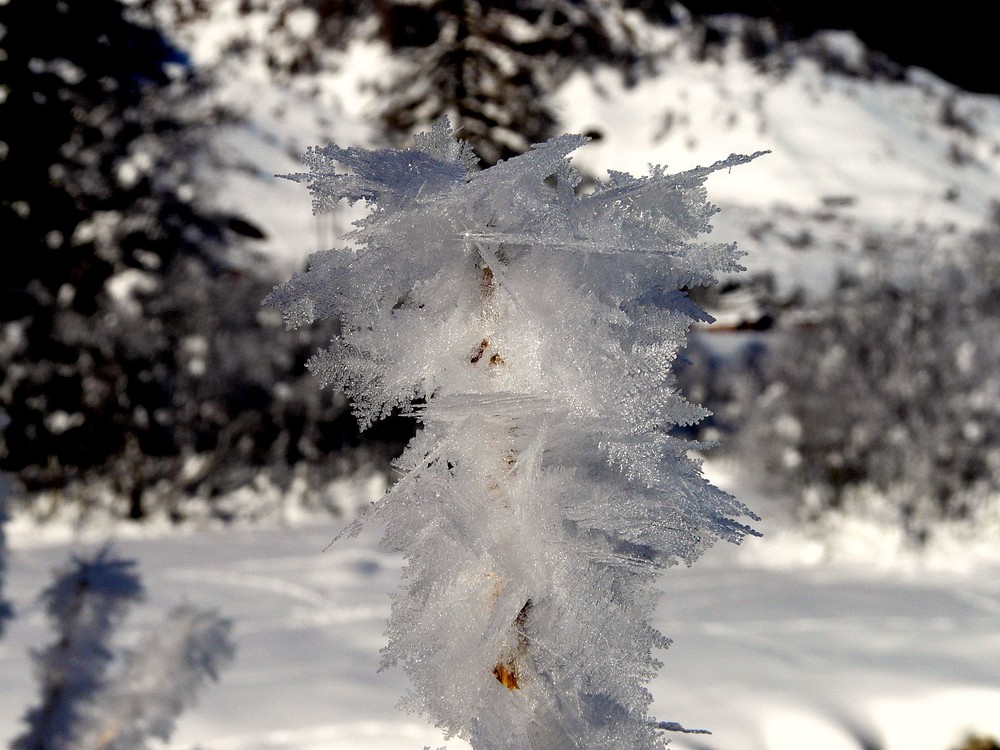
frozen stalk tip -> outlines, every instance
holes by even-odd
[[[349,236],[351,246],[312,255],[309,270],[275,289],[265,302],[282,310],[290,327],[337,317],[343,333],[309,363],[322,382],[345,389],[363,426],[399,407],[415,415],[422,428],[397,463],[402,478],[369,512],[386,526],[384,544],[405,555],[407,587],[394,597],[384,665],[401,665],[414,683],[406,704],[479,750],[646,750],[665,746],[663,731],[679,725],[650,718],[648,684],[660,665],[652,653],[669,643],[649,622],[657,599],[656,576],[665,565],[694,561],[716,538],[739,543],[751,531],[739,518],[753,516],[742,504],[704,479],[687,442],[672,434],[674,426],[695,424],[708,413],[679,394],[672,368],[692,321],[708,318],[681,290],[714,283],[717,272],[739,270],[736,245],[698,242],[716,208],[706,201],[704,182],[708,174],[744,163],[757,156],[734,156],[709,167],[672,175],[657,167],[645,178],[618,173],[584,193],[567,157],[588,139],[564,134],[482,172],[468,146],[455,139],[446,120],[418,137],[410,150],[315,147],[304,156],[309,172],[288,176],[309,186],[316,212],[332,210],[341,200],[366,202],[372,209]]]

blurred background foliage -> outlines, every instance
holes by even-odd
[[[137,519],[156,514],[183,521],[196,497],[219,519],[235,514],[223,495],[263,480],[285,492],[296,482],[315,487],[363,468],[384,472],[415,426],[397,418],[361,435],[341,395],[317,388],[306,372],[306,359],[335,333],[335,325],[290,334],[259,302],[278,279],[255,245],[265,234],[252,217],[216,209],[197,166],[213,159],[212,133],[241,116],[213,102],[214,71],[197,69],[161,26],[165,17],[178,29],[212,12],[213,0],[10,0],[0,5],[0,234],[4,246],[0,324],[0,469],[13,475],[39,516],[62,504],[109,505],[111,514]],[[736,283],[765,312],[741,324],[742,346],[719,347],[708,333],[697,333],[680,377],[690,395],[716,413],[695,435],[726,438],[727,451],[793,498],[803,520],[855,505],[877,506],[919,541],[936,518],[966,517],[996,500],[1000,488],[999,217],[992,218],[961,253],[941,257],[920,238],[872,237],[865,267],[842,273],[828,297],[817,301],[775,296],[773,280],[759,277]],[[851,68],[816,47],[816,59],[848,76],[898,81],[908,65],[923,65],[967,90],[996,92],[996,80],[985,60],[987,25],[969,24],[960,4],[942,13],[907,7],[898,14],[873,14],[862,3],[689,2],[684,5],[653,0],[520,0],[499,4],[470,0],[238,0],[235,11],[248,17],[267,11],[266,64],[277,79],[322,70],[324,55],[362,37],[390,47],[397,66],[380,88],[378,119],[384,143],[399,145],[446,113],[488,165],[553,135],[557,121],[549,97],[573,72],[610,65],[627,87],[651,71],[641,39],[645,28],[683,26],[695,54],[708,59],[732,43],[764,70],[780,70],[820,29],[850,28],[867,44],[867,57]],[[931,39],[959,32],[969,54],[959,56]],[[229,57],[252,54],[249,42],[236,38],[223,51]],[[718,287],[699,299],[712,310],[728,291]]]

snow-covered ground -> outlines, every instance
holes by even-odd
[[[851,562],[801,564],[794,536],[774,513],[764,522],[765,538],[748,540],[743,548],[716,547],[691,568],[673,568],[664,575],[656,625],[675,642],[662,656],[664,667],[653,685],[654,715],[689,727],[711,729],[712,735],[675,735],[676,748],[731,750],[950,750],[970,734],[1000,736],[1000,564],[986,562],[949,568],[896,557],[876,566]],[[178,601],[214,608],[234,621],[237,659],[183,718],[169,747],[178,750],[418,750],[424,747],[468,748],[394,706],[408,688],[400,670],[377,673],[390,594],[400,582],[401,560],[379,550],[377,528],[324,549],[341,526],[327,521],[310,524],[142,534],[121,530],[112,534],[118,553],[138,560],[149,598],[131,614],[121,638],[134,639],[144,627],[154,627]],[[26,525],[12,528],[8,593],[19,613],[0,646],[0,742],[12,739],[35,692],[28,652],[52,639],[36,596],[71,551],[87,547],[87,542],[42,542]]]

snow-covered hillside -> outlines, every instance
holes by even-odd
[[[680,168],[709,163],[727,154],[769,149],[772,153],[749,169],[713,178],[707,187],[723,210],[714,223],[724,239],[736,239],[748,254],[745,264],[751,274],[772,272],[779,291],[827,289],[836,266],[856,263],[868,237],[938,237],[943,247],[955,241],[955,235],[982,226],[1000,195],[1000,97],[966,94],[924,70],[911,69],[905,81],[872,80],[843,72],[860,68],[866,51],[849,32],[828,32],[813,41],[842,63],[837,71],[813,55],[797,59],[786,69],[761,72],[759,63],[743,59],[734,43],[716,59],[692,60],[681,41],[669,37],[676,32],[661,32],[658,74],[629,89],[621,86],[615,73],[576,76],[556,95],[566,130],[601,133],[601,139],[581,152],[578,163],[595,171],[612,168],[635,172],[651,163]]]
[[[749,169],[711,179],[708,190],[723,210],[715,222],[718,234],[741,241],[751,273],[774,272],[780,289],[824,287],[836,263],[854,263],[867,237],[879,235],[938,237],[943,245],[955,242],[955,235],[982,226],[1000,195],[1000,97],[966,93],[922,69],[908,69],[903,80],[887,80],[869,65],[870,52],[849,32],[825,32],[787,52],[782,61],[747,60],[735,36],[710,54],[698,53],[687,29],[650,27],[637,20],[652,69],[631,87],[612,69],[576,73],[552,96],[561,131],[591,134],[595,140],[574,157],[574,164],[594,175],[613,169],[642,174],[651,162],[678,170],[711,163],[732,153],[773,152]],[[210,16],[184,25],[177,34],[197,65],[217,66],[220,86],[215,96],[247,117],[247,122],[233,127],[219,145],[222,163],[209,166],[210,175],[219,176],[221,201],[254,217],[269,235],[264,248],[284,269],[300,266],[309,252],[331,246],[351,218],[313,220],[299,188],[272,178],[297,168],[296,156],[311,144],[332,141],[345,145],[378,146],[376,94],[398,64],[380,42],[353,42],[343,51],[327,53],[322,72],[278,77],[265,66],[264,56],[281,42],[264,34],[273,18],[237,15],[232,3],[220,2]],[[248,36],[260,49],[232,61],[219,54],[228,42]]]

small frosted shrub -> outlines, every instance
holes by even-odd
[[[25,718],[29,729],[12,744],[12,750],[69,750],[75,747],[75,733],[91,698],[103,685],[107,668],[114,657],[110,639],[130,606],[143,596],[143,588],[132,561],[114,558],[107,547],[90,559],[76,558],[41,595],[58,637],[49,647],[33,655],[42,697],[41,704],[28,712]]]
[[[802,520],[823,522],[828,516],[842,513],[902,528],[910,542],[923,543],[946,521],[961,521],[976,526],[1000,520],[1000,310],[997,281],[1000,275],[1000,216],[986,231],[971,236],[960,253],[936,247],[878,245],[881,258],[867,274],[843,273],[829,299],[820,305],[812,325],[781,330],[766,367],[768,384],[747,421],[738,444],[773,481],[796,498]]]
[[[25,717],[28,728],[11,745],[12,750],[144,750],[170,738],[177,716],[194,702],[195,692],[207,678],[216,678],[219,668],[233,658],[230,623],[215,614],[185,605],[177,606],[156,630],[148,634],[138,647],[126,653],[118,669],[108,670],[118,658],[111,642],[129,607],[143,597],[143,588],[133,561],[115,557],[107,547],[90,558],[74,558],[41,596],[57,633],[53,644],[33,655],[42,697],[39,705],[29,710]]]
[[[584,195],[566,156],[588,139],[567,134],[481,172],[469,147],[455,140],[444,120],[406,151],[328,147],[311,149],[304,159],[310,172],[289,176],[310,186],[316,212],[332,210],[342,200],[368,202],[371,212],[350,235],[351,246],[312,255],[309,270],[276,289],[264,302],[282,309],[290,327],[338,317],[343,333],[310,363],[320,380],[344,389],[364,426],[400,407],[417,417],[422,428],[397,463],[401,478],[371,511],[387,527],[383,543],[406,556],[408,588],[394,597],[383,663],[402,666],[415,686],[406,703],[481,750],[661,748],[664,730],[679,726],[650,719],[647,684],[660,665],[652,653],[669,642],[650,625],[659,570],[678,561],[692,563],[716,538],[739,543],[750,530],[736,519],[753,514],[729,495],[708,483],[672,427],[698,422],[707,412],[680,396],[672,368],[692,320],[707,318],[681,289],[714,283],[716,273],[739,269],[735,245],[696,243],[716,209],[706,201],[703,183],[708,175],[754,158],[739,156],[673,176],[656,167],[647,178],[615,173]]]
[[[230,636],[231,624],[214,613],[186,605],[178,605],[167,614],[163,626],[147,634],[138,646],[126,654],[120,672],[94,698],[78,736],[79,747],[106,750],[135,750],[160,746],[155,740],[167,741],[173,732],[179,715],[193,704],[197,692],[208,679],[217,679],[220,668],[233,659],[234,649]]]

